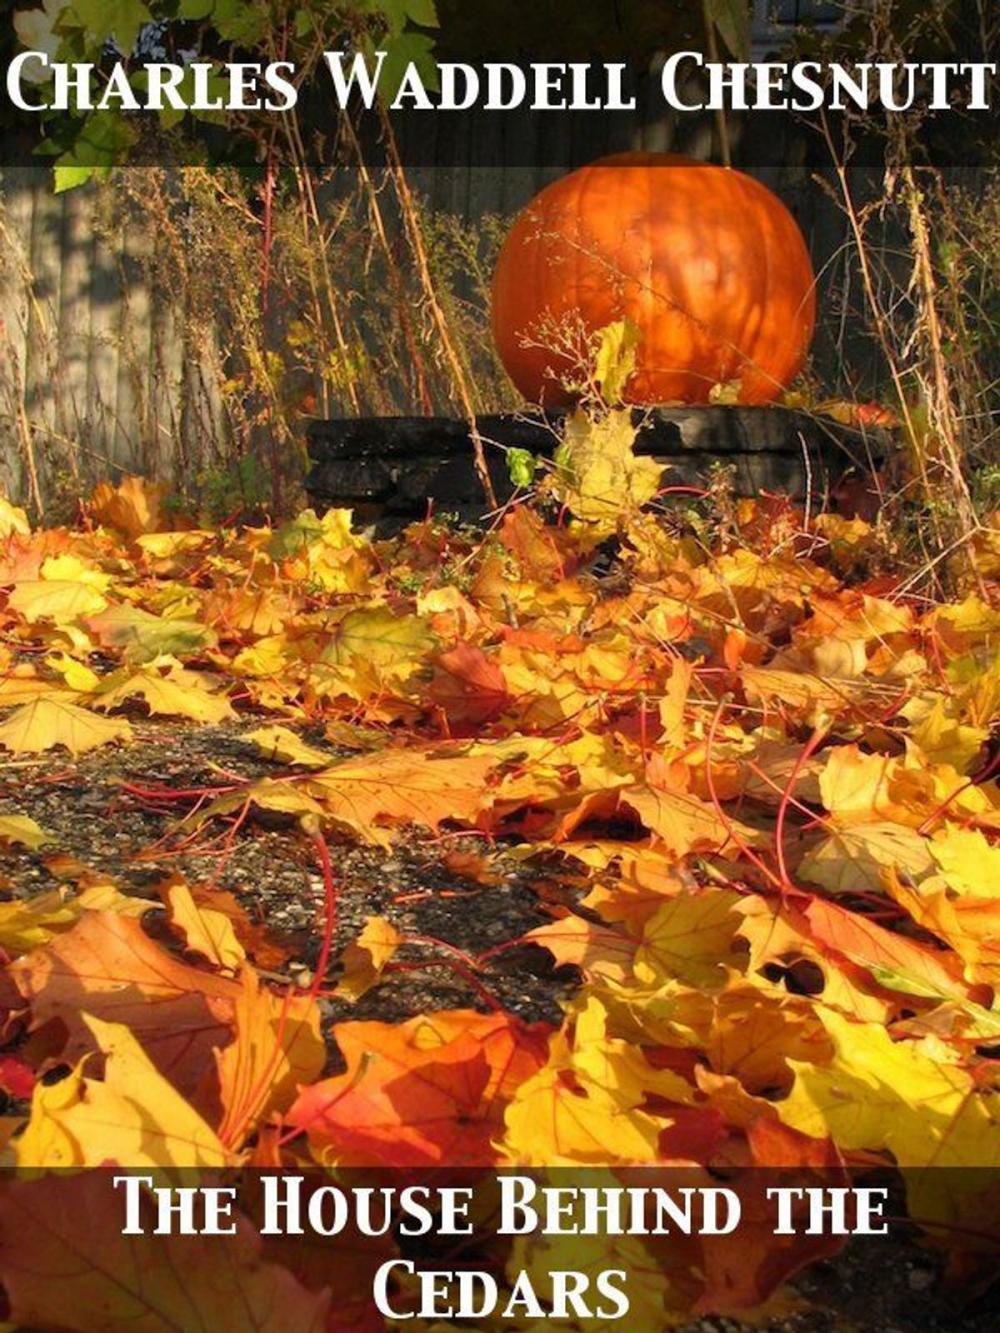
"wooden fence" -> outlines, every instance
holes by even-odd
[[[190,370],[183,339],[173,335],[177,313],[171,300],[145,277],[142,262],[156,241],[146,228],[122,226],[110,234],[97,220],[101,192],[88,187],[62,195],[53,194],[50,173],[42,169],[12,168],[2,172],[0,211],[0,483],[16,496],[38,503],[40,494],[57,486],[67,492],[120,469],[153,470],[150,442],[160,439],[168,456],[196,412],[211,429],[223,429],[219,397]]]

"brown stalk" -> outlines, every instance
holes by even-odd
[[[451,372],[463,411],[468,421],[473,445],[475,467],[487,501],[491,508],[496,508],[497,502],[486,460],[483,442],[477,426],[474,394],[451,336],[446,317],[439,301],[430,268],[417,208],[399,156],[394,134],[384,107],[380,104],[379,109],[389,161],[389,170],[404,219],[424,296]]]

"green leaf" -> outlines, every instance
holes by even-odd
[[[400,615],[386,607],[373,606],[349,612],[340,623],[333,639],[322,652],[320,661],[331,663],[350,663],[352,658],[359,657],[380,667],[416,662],[435,648],[438,641],[422,618],[415,615]]]
[[[54,193],[59,194],[80,187],[97,175],[106,175],[109,169],[95,166],[67,165],[55,165],[54,170]]]
[[[134,49],[140,30],[152,21],[152,15],[142,0],[73,0],[72,9],[88,35],[96,42],[102,43],[111,38],[123,53],[130,54]]]
[[[407,18],[411,23],[425,27],[438,27],[438,21],[435,0],[403,0],[403,7]]]
[[[393,100],[397,94],[408,65],[413,64],[416,68],[427,91],[439,90],[439,73],[433,54],[435,45],[430,38],[420,33],[406,32],[384,43],[386,58],[383,66],[382,88],[388,101]]]
[[[530,451],[515,447],[509,449],[506,456],[507,468],[512,483],[517,487],[526,488],[531,486],[538,467],[538,461]]]
[[[749,9],[746,0],[705,0],[705,12],[707,21],[712,24],[728,51],[740,61],[748,61],[750,57],[750,34]]]
[[[324,532],[323,524],[312,509],[301,512],[292,520],[274,532],[268,546],[268,551],[273,559],[279,560],[297,555],[308,548],[311,544],[322,539]]]
[[[270,17],[267,6],[246,4],[246,0],[216,0],[212,13],[212,22],[222,38],[237,45],[252,46],[261,40],[268,28]]]
[[[58,161],[57,166],[74,167],[98,167],[109,168],[121,160],[135,141],[136,131],[115,111],[98,111],[88,115],[71,147]]]
[[[361,9],[382,19],[392,34],[401,34],[409,23],[423,27],[438,27],[435,0],[364,0]]]

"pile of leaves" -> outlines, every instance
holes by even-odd
[[[980,1172],[930,1172],[924,1168],[1000,1168],[1000,811],[994,726],[1000,705],[1000,530],[984,530],[954,600],[932,600],[911,577],[868,573],[877,534],[861,520],[804,516],[782,500],[745,501],[700,534],[648,509],[659,475],[634,457],[613,413],[589,431],[577,422],[538,501],[509,506],[486,535],[425,521],[386,541],[354,532],[348,512],[304,513],[280,527],[209,530],[172,523],[155,488],[134,479],[98,490],[77,527],[32,531],[22,511],[0,501],[0,744],[10,759],[128,747],[135,719],[148,711],[196,727],[238,715],[258,719],[248,738],[275,766],[264,779],[221,772],[216,786],[124,792],[176,812],[178,837],[254,838],[258,822],[284,818],[314,861],[324,887],[317,914],[318,960],[297,985],[281,985],[256,961],[254,929],[229,898],[174,878],[149,900],[126,893],[97,869],[29,898],[8,881],[0,907],[3,1147],[7,1163],[29,1168],[128,1167],[531,1168],[685,1166],[710,1181],[733,1166],[904,1169],[909,1212],[967,1265],[995,1251],[996,1217]],[[452,839],[465,873],[487,885],[500,855],[562,879],[530,941],[580,977],[560,1026],[525,1022],[493,1000],[489,977],[500,950],[449,960],[469,987],[469,1008],[427,1012],[405,1022],[322,1021],[328,997],[354,1002],[391,969],[406,938],[377,915],[344,950],[335,949],[339,847],[346,839],[386,850],[400,835]],[[72,1214],[45,1180],[8,1186],[0,1232],[0,1274],[15,1320],[85,1329],[102,1302],[127,1301],[136,1253],[113,1253],[80,1284],[53,1283],[36,1247]],[[741,1262],[720,1262],[707,1237],[663,1260],[622,1238],[615,1261],[638,1274],[647,1313],[755,1307],[818,1248],[773,1237],[770,1227],[745,1235]],[[223,1267],[247,1300],[279,1301],[283,1328],[347,1327],[370,1317],[357,1254],[340,1270],[262,1243],[248,1221]],[[55,851],[10,784],[0,842]],[[498,1266],[551,1268],[550,1240],[535,1236],[497,1253]],[[208,1263],[190,1271],[183,1299],[225,1304],[233,1294],[200,1292]],[[340,749],[338,762],[315,742],[321,732]]]

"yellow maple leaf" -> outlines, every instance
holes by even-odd
[[[52,837],[42,829],[35,820],[27,816],[15,815],[0,815],[0,841],[24,846],[34,851],[52,841]]]
[[[64,554],[46,557],[41,567],[41,576],[43,580],[67,583],[83,584],[102,593],[106,593],[113,583],[113,576],[105,571],[96,567],[89,561],[72,554]]]
[[[933,876],[917,886],[905,885],[893,869],[886,876],[887,891],[919,926],[948,943],[965,965],[965,976],[971,982],[991,986],[995,992],[1000,990],[1000,922],[995,893],[953,895],[944,877]]]
[[[594,336],[596,351],[594,358],[594,378],[600,390],[602,398],[606,404],[613,405],[623,400],[627,383],[635,369],[637,349],[640,337],[639,328],[629,317],[611,323],[598,331]]]
[[[45,944],[55,936],[69,930],[85,912],[111,912],[121,916],[140,917],[158,905],[155,901],[124,895],[111,882],[99,882],[88,886],[73,898],[62,889],[53,889],[30,897],[0,904],[0,947],[14,957]]]
[[[141,670],[133,672],[126,668],[105,678],[93,706],[105,710],[113,709],[134,698],[142,697],[151,714],[184,717],[194,721],[215,725],[233,716],[233,710],[226,695],[216,692],[219,684],[204,673],[188,671],[172,658],[155,659]]]
[[[54,889],[29,898],[0,903],[0,948],[13,957],[46,943],[57,930],[69,928],[79,918],[75,902],[67,899],[60,890]]]
[[[758,836],[735,820],[725,822],[714,806],[689,792],[644,785],[623,788],[622,800],[635,810],[646,827],[657,836],[667,850],[680,858],[694,851],[717,851],[729,843],[734,832],[752,844]]]
[[[356,1001],[378,983],[386,965],[394,956],[404,939],[387,918],[377,916],[370,916],[365,919],[363,927],[357,938],[348,944],[342,954],[343,970],[336,987],[337,994]]]
[[[834,1056],[827,1064],[791,1060],[796,1079],[789,1096],[775,1105],[784,1124],[817,1139],[829,1134],[843,1151],[888,1151],[901,1167],[1000,1165],[1000,1122],[991,1116],[986,1096],[977,1092],[970,1074],[956,1063],[950,1064],[929,1057],[907,1041],[894,1042],[883,1025],[853,1022],[822,1005],[816,1010],[833,1044]]]
[[[50,680],[40,677],[34,667],[27,664],[21,664],[0,675],[0,709],[12,708],[41,697],[60,698],[72,701],[74,692]]]
[[[279,725],[271,725],[246,733],[243,738],[256,746],[262,756],[272,761],[297,767],[317,769],[326,768],[335,762],[335,755],[307,744],[294,732]]]
[[[103,611],[109,604],[100,591],[84,582],[37,579],[18,582],[8,599],[8,605],[30,624],[45,619],[60,626]]]
[[[136,544],[142,551],[155,560],[169,562],[173,557],[202,549],[211,543],[214,534],[209,530],[187,530],[177,532],[145,533],[136,539]]]
[[[527,1166],[600,1165],[615,1161],[651,1163],[657,1159],[657,1141],[664,1123],[641,1110],[635,1103],[605,1088],[566,1076],[573,1058],[563,1037],[558,1035],[552,1042],[553,1053],[547,1065],[520,1084],[505,1113],[505,1135],[500,1147],[508,1163]]]
[[[357,659],[361,659],[392,678],[405,677],[417,667],[436,646],[437,640],[421,617],[413,615],[398,615],[388,608],[377,606],[349,612],[338,624],[331,642],[321,655],[321,661],[333,665],[349,666]]]
[[[46,944],[54,936],[72,928],[84,912],[112,912],[119,916],[142,917],[157,904],[147,898],[132,898],[121,892],[112,883],[98,882],[88,886],[75,897],[70,897],[61,889],[52,889],[29,898],[17,898],[12,902],[0,902],[0,947],[13,957]]]
[[[740,902],[740,895],[723,889],[712,889],[698,892],[683,892],[667,900],[645,924],[641,941],[635,957],[634,975],[642,984],[653,985],[675,978],[696,985],[711,987],[725,983],[725,965],[735,966],[737,961],[736,943],[742,920],[735,909]]]
[[[820,778],[821,798],[826,809],[836,816],[841,827],[854,823],[876,823],[888,820],[918,828],[938,811],[946,811],[953,817],[970,814],[988,816],[994,811],[985,793],[967,782],[958,771],[948,764],[931,764],[917,752],[910,750],[903,758],[862,752],[857,745],[843,745],[830,750]]]
[[[913,742],[931,762],[950,765],[962,775],[973,771],[978,764],[983,746],[990,736],[989,725],[969,725],[956,715],[953,701],[938,695],[930,699],[924,697],[911,700],[900,711],[911,723],[910,735]]]
[[[295,659],[295,642],[287,635],[283,633],[265,636],[249,647],[243,649],[234,657],[229,665],[234,674],[256,678],[275,676],[285,671]]]
[[[233,971],[246,959],[245,951],[236,937],[231,919],[222,912],[196,904],[188,886],[180,880],[166,885],[161,891],[165,895],[171,924],[183,934],[187,947],[221,970]]]
[[[117,740],[128,740],[131,736],[131,729],[127,721],[99,717],[92,712],[60,698],[39,697],[17,709],[0,727],[0,745],[14,753],[37,753],[61,746],[75,756]]]
[[[829,833],[801,861],[798,868],[799,877],[836,893],[878,892],[882,890],[885,871],[890,867],[896,867],[914,879],[919,879],[933,868],[930,843],[913,828],[890,821],[840,825],[837,816],[832,816],[828,826]]]
[[[929,852],[951,891],[957,894],[996,898],[1000,897],[1000,847],[989,843],[981,831],[964,829],[949,823],[939,830],[928,844]]]
[[[240,1145],[255,1128],[275,1112],[287,1110],[301,1086],[313,1083],[320,1076],[326,1060],[326,1047],[320,1029],[319,1005],[306,997],[276,996],[261,987],[255,973],[249,967],[240,972],[241,992],[234,1009],[234,1039],[216,1054],[221,1102],[225,1112],[218,1133],[223,1142]]]
[[[629,409],[618,409],[596,418],[579,411],[570,416],[565,425],[564,438],[554,456],[556,489],[577,519],[593,528],[595,534],[613,532],[628,515],[653,499],[660,487],[663,468],[654,459],[637,457],[634,451],[636,432]]]
[[[104,1081],[86,1078],[83,1060],[70,1075],[53,1085],[36,1084],[27,1128],[13,1146],[18,1166],[42,1168],[97,1166],[112,1162],[125,1167],[219,1167],[230,1162],[230,1155],[210,1126],[156,1069],[127,1027],[84,1014],[83,1018],[105,1058]]]
[[[29,536],[31,531],[30,524],[26,513],[23,509],[16,507],[4,496],[0,493],[0,539],[5,539],[13,535],[22,536]]]

